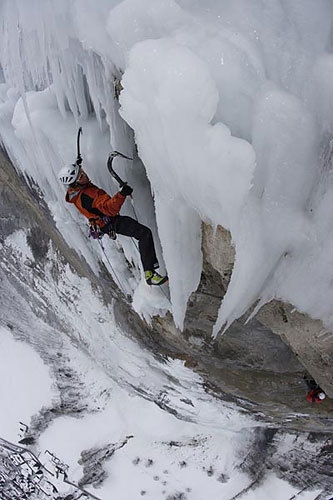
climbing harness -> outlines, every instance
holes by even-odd
[[[89,219],[89,237],[92,237],[94,239],[101,239],[106,233],[111,239],[116,240],[117,236],[115,229],[115,217],[104,216],[99,218],[104,222],[103,229],[97,224],[97,220],[93,218]]]
[[[99,227],[95,222],[90,222],[89,227],[89,231],[88,236],[94,239],[102,239],[102,238],[104,235]]]
[[[117,238],[117,236],[115,228],[115,224],[117,216],[113,217],[104,216],[102,219],[105,224],[102,229],[102,233],[103,231],[105,235],[106,233],[111,239],[116,240]]]

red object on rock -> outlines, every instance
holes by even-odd
[[[326,396],[324,392],[320,389],[313,389],[309,391],[306,396],[307,401],[311,403],[322,403]]]

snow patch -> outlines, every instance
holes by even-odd
[[[23,230],[17,230],[8,236],[5,240],[5,245],[8,245],[12,247],[13,251],[17,254],[23,259],[29,262],[35,261],[34,260],[33,254],[29,245],[27,241],[27,233]]]
[[[0,327],[0,349],[1,353],[0,374],[0,396],[1,404],[0,421],[1,437],[13,442],[18,442],[19,422],[29,423],[30,419],[42,406],[46,406],[52,404],[52,399],[55,395],[49,370],[35,351],[28,345],[22,342],[14,340],[10,331],[4,327]]]

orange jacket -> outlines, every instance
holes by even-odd
[[[114,217],[118,214],[124,202],[126,197],[119,192],[112,197],[89,181],[89,183],[81,187],[69,187],[65,197],[66,202],[73,203],[84,216],[90,220],[93,220],[98,226],[103,227],[106,223],[101,219],[106,216]]]

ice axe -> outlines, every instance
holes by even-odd
[[[109,154],[109,156],[107,162],[107,167],[111,175],[118,183],[121,188],[129,183],[126,183],[128,182],[122,180],[120,176],[116,173],[112,165],[114,159],[119,156],[126,159],[133,161],[133,158],[131,158],[118,151],[114,151]],[[133,198],[131,194],[130,196],[133,210],[136,220],[138,220],[134,206]]]
[[[122,187],[128,183],[124,181],[123,181],[113,168],[112,164],[114,159],[118,156],[133,161],[133,159],[117,151],[112,151],[114,152],[110,153],[107,162],[107,166],[110,173],[115,179],[118,183],[120,187]]]
[[[82,127],[79,127],[77,135],[77,158],[76,163],[77,165],[81,165],[82,162],[82,158],[80,152],[80,137],[82,133]]]

